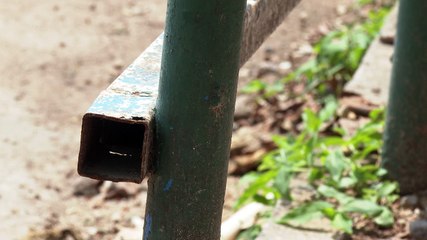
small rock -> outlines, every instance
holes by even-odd
[[[240,152],[241,153],[237,155],[252,153],[256,151],[262,147],[262,141],[259,136],[260,134],[260,130],[253,127],[247,127],[245,126],[240,128],[234,133],[232,137],[231,148],[232,153],[236,152]]]
[[[133,226],[137,228],[140,227],[142,228],[144,224],[144,220],[139,216],[135,216],[131,218],[131,222]]]
[[[145,13],[144,9],[138,6],[134,6],[132,7],[131,7],[123,9],[123,14],[126,16],[132,17],[135,16],[143,16]]]
[[[265,75],[270,74],[274,74],[278,76],[280,75],[280,70],[276,64],[269,62],[263,62],[259,64],[259,69],[257,74],[257,78],[261,78]]]
[[[126,24],[122,22],[116,22],[114,23],[113,23],[110,29],[111,29],[111,35],[129,35],[129,30]]]
[[[116,59],[113,64],[113,68],[118,71],[122,70],[124,67],[123,61],[120,59]]]
[[[241,95],[237,96],[236,102],[235,113],[234,115],[235,119],[239,119],[246,118],[250,117],[255,112],[257,105],[255,99],[255,97],[251,95],[243,94],[245,95]]]
[[[264,58],[266,61],[270,61],[273,55],[277,53],[276,52],[274,48],[270,47],[266,47],[264,50]]]
[[[330,30],[329,26],[325,25],[327,24],[323,24],[318,27],[318,31],[321,35],[325,35],[330,32]]]
[[[338,5],[336,9],[338,15],[341,15],[339,16],[346,14],[348,11],[347,6],[343,5]]]
[[[262,157],[267,151],[264,149],[260,149],[253,153],[237,156],[233,158],[233,162],[237,163],[236,164],[236,167],[233,172],[230,173],[234,174],[241,175],[253,170],[257,169],[256,168],[259,164]]]
[[[17,101],[21,101],[26,95],[26,93],[25,92],[21,92],[17,94],[14,99]]]
[[[291,57],[293,61],[298,61],[302,59],[303,57],[310,56],[313,52],[313,47],[308,43],[304,43],[306,44],[301,45],[296,51],[292,52]]]
[[[311,44],[307,43],[305,44],[304,44],[299,48],[299,52],[302,54],[307,55],[309,55],[313,53],[313,46],[312,48]]]
[[[122,216],[121,212],[114,212],[111,216],[111,220],[114,222],[119,222],[121,220]]]
[[[410,234],[413,239],[420,240],[425,240],[427,235],[427,220],[422,219],[418,219],[411,223],[410,224]]]
[[[335,235],[334,233],[333,239],[336,240],[352,240],[352,239],[351,235],[350,235],[346,233],[336,233]]]
[[[395,42],[397,27],[397,8],[395,7],[391,13],[390,13],[388,18],[381,30],[380,33],[380,41],[385,44],[393,45]]]
[[[299,16],[299,17],[301,20],[305,20],[309,17],[308,16],[307,12],[303,11],[302,11]]]
[[[291,69],[293,65],[292,64],[290,61],[283,61],[285,62],[281,62],[279,65],[279,67],[282,71],[286,71]]]
[[[238,165],[235,161],[231,160],[230,159],[228,166],[228,174],[234,174],[238,169]]]
[[[119,232],[114,239],[115,240],[141,240],[141,239],[143,235],[143,228],[139,227],[137,228],[121,228]]]
[[[308,16],[307,12],[303,11],[302,13],[301,11],[299,18],[300,18],[301,28],[304,29],[307,27],[307,22]]]
[[[293,228],[288,226],[282,225],[272,222],[268,222],[265,224],[263,224],[262,231],[256,239],[259,240],[281,240],[285,239],[300,240],[331,240],[331,233],[327,232],[319,231],[313,231]]]
[[[52,230],[47,230],[39,232],[37,231],[30,231],[28,235],[22,239],[29,240],[78,240],[82,239],[79,232],[77,230],[71,229],[50,229]]]
[[[86,227],[86,232],[91,236],[93,236],[97,234],[98,233],[98,229],[95,227],[88,227],[87,229]]]
[[[239,72],[239,77],[242,78],[247,78],[251,77],[251,74],[252,70],[246,67],[242,67]]]
[[[106,200],[116,200],[125,199],[130,197],[130,195],[126,189],[118,186],[115,184],[111,184],[111,185],[108,189],[104,198]]]
[[[404,208],[411,209],[415,209],[418,205],[418,197],[415,195],[409,195],[401,197],[400,201],[400,205]]]
[[[89,7],[89,9],[91,12],[95,12],[97,8],[97,5],[95,4],[90,4]]]
[[[101,186],[103,182],[102,181],[94,180],[87,178],[82,178],[82,179],[78,181],[76,185],[74,187],[73,195],[75,196],[79,196],[92,197],[100,193],[100,186]]]

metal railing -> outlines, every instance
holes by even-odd
[[[78,170],[81,175],[102,180],[140,182],[149,175],[149,188],[144,233],[144,239],[219,239],[221,215],[223,206],[232,121],[236,91],[238,70],[250,57],[296,5],[300,0],[240,0],[231,1],[227,0],[169,0],[166,29],[107,89],[100,94],[83,118],[82,134]],[[423,17],[427,6],[427,2],[421,0],[401,1],[396,52],[394,56],[394,65],[390,96],[383,155],[383,164],[391,176],[400,182],[402,194],[426,189],[427,177],[423,170],[427,168],[426,152],[427,148],[427,116],[423,107],[427,101],[427,76],[424,72],[427,65],[427,19]]]
[[[242,66],[301,0],[211,0],[207,1],[191,0],[169,0],[165,33],[159,36],[95,101],[83,118],[78,170],[80,175],[102,180],[140,182],[149,175],[149,187],[143,239],[219,239],[224,196],[237,82],[238,70]]]

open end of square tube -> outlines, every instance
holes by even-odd
[[[83,119],[81,146],[79,158],[78,171],[80,175],[101,180],[133,182],[139,183],[143,180],[145,173],[143,170],[144,165],[142,160],[144,143],[144,135],[147,127],[141,122],[120,119],[91,114],[86,114]]]

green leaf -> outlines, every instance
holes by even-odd
[[[289,147],[288,138],[284,136],[277,135],[273,135],[272,138],[273,141],[275,145],[279,147],[280,148],[284,148]]]
[[[267,85],[264,90],[265,92],[265,97],[271,97],[279,93],[284,91],[284,87],[285,87],[283,83],[279,81],[280,82],[275,82],[277,83]]]
[[[380,215],[374,218],[375,223],[381,226],[383,226],[388,227],[393,225],[394,223],[394,218],[393,214],[389,208],[385,207],[383,207]]]
[[[319,112],[319,120],[323,122],[331,120],[335,115],[338,105],[337,100],[333,97],[327,97],[325,100],[326,103],[324,108]]]
[[[320,128],[321,122],[319,118],[316,115],[311,109],[305,109],[303,115],[304,124],[306,128],[310,133],[314,133],[318,132],[319,128]]]
[[[254,201],[255,201],[262,204],[267,205],[272,205],[274,203],[273,199],[266,199],[268,198],[262,195],[257,194],[253,196]]]
[[[296,71],[296,75],[307,74],[308,72],[312,72],[316,71],[317,66],[317,62],[313,59],[312,59],[300,66]]]
[[[236,240],[254,240],[258,237],[261,232],[262,228],[260,225],[254,225],[247,229],[242,231],[236,238]]]
[[[326,137],[322,139],[321,139],[323,144],[325,144],[327,146],[334,146],[345,145],[346,143],[346,141],[341,137]]]
[[[379,196],[384,197],[388,196],[398,190],[398,184],[394,182],[384,182],[382,183],[381,183],[376,187],[377,193]]]
[[[341,179],[340,180],[338,184],[339,188],[349,188],[355,185],[356,183],[357,185],[357,179],[350,177],[344,177]]]
[[[378,169],[378,170],[376,174],[378,177],[382,177],[386,175],[387,174],[387,170],[382,168]]]
[[[323,215],[329,219],[331,220],[335,217],[336,213],[336,212],[335,208],[326,208],[322,210]]]
[[[370,181],[378,181],[379,179],[378,175],[377,177],[378,166],[370,164],[368,165],[364,165],[354,169],[353,173],[356,178],[357,178],[359,184],[360,183],[366,183]]]
[[[375,121],[384,120],[384,118],[385,112],[383,108],[379,108],[381,109],[376,109],[372,110],[369,114],[369,116],[371,120],[371,121]]]
[[[259,191],[266,188],[268,183],[277,176],[277,171],[272,170],[261,174],[260,173],[257,179],[251,183],[251,184],[244,192],[240,197],[236,203],[234,207],[236,209],[240,208],[242,206],[256,195],[257,195]]]
[[[241,91],[244,93],[257,93],[262,91],[266,89],[267,86],[268,85],[260,80],[254,80],[245,85]]]
[[[291,169],[290,169],[286,166],[282,166],[279,171],[275,179],[274,185],[278,190],[282,196],[284,198],[287,200],[291,200],[291,195],[290,182],[294,174],[293,174]]]
[[[323,177],[323,173],[319,168],[315,168],[313,167],[310,172],[308,180],[312,183],[317,180],[321,179]]]
[[[382,212],[382,207],[375,203],[367,200],[357,199],[354,200],[349,202],[345,204],[339,208],[340,211],[346,213],[358,213],[366,215],[372,217],[372,216],[376,216]]]
[[[337,184],[341,178],[344,171],[351,168],[351,164],[347,158],[346,158],[342,152],[342,151],[337,150],[333,152],[326,158],[325,166],[328,171],[331,175],[332,178]]]
[[[328,186],[322,185],[318,187],[317,191],[322,195],[329,198],[333,198],[337,200],[340,204],[346,204],[354,200],[354,198],[345,194],[345,193],[340,192],[334,188]]]
[[[353,224],[353,223],[351,219],[346,215],[342,213],[337,213],[334,218],[332,222],[332,226],[349,234],[352,234],[353,232],[353,228],[352,230]]]
[[[260,176],[261,175],[257,172],[250,172],[241,177],[239,181],[239,185],[244,186],[248,185],[252,183],[257,180]]]
[[[283,217],[279,220],[279,223],[284,224],[292,224],[301,225],[306,223],[314,219],[319,218],[323,216],[323,210],[325,209],[334,208],[332,207],[334,206],[327,202],[323,201],[313,201],[315,202],[310,202],[303,205],[299,207],[293,209]]]

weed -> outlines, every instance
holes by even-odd
[[[383,110],[376,110],[371,112],[369,122],[352,135],[348,134],[344,129],[334,126],[335,136],[325,136],[321,134],[321,127],[334,118],[337,106],[336,100],[330,99],[322,110],[317,114],[307,108],[303,114],[304,130],[297,136],[276,136],[274,140],[278,148],[265,156],[257,171],[246,175],[242,181],[249,185],[236,204],[237,209],[248,201],[256,201],[273,206],[281,199],[292,200],[292,181],[295,177],[304,178],[312,192],[310,200],[300,203],[277,222],[292,225],[301,225],[316,218],[323,217],[329,219],[334,227],[347,233],[352,233],[353,222],[352,216],[356,215],[371,219],[380,226],[391,226],[393,222],[393,215],[389,207],[397,198],[398,185],[385,179],[385,170],[379,167],[379,160],[378,155],[382,144],[381,133],[384,123]]]
[[[367,49],[379,32],[385,18],[390,11],[390,7],[383,7],[370,13],[363,23],[343,27],[329,33],[318,41],[314,46],[314,58],[308,61],[283,79],[274,84],[270,85],[266,84],[259,80],[254,80],[244,87],[242,93],[261,93],[266,97],[271,97],[284,91],[284,84],[291,82],[304,82],[306,86],[305,92],[313,92],[320,97],[331,94],[336,96],[340,96],[345,83],[349,81],[354,73],[357,69]]]

